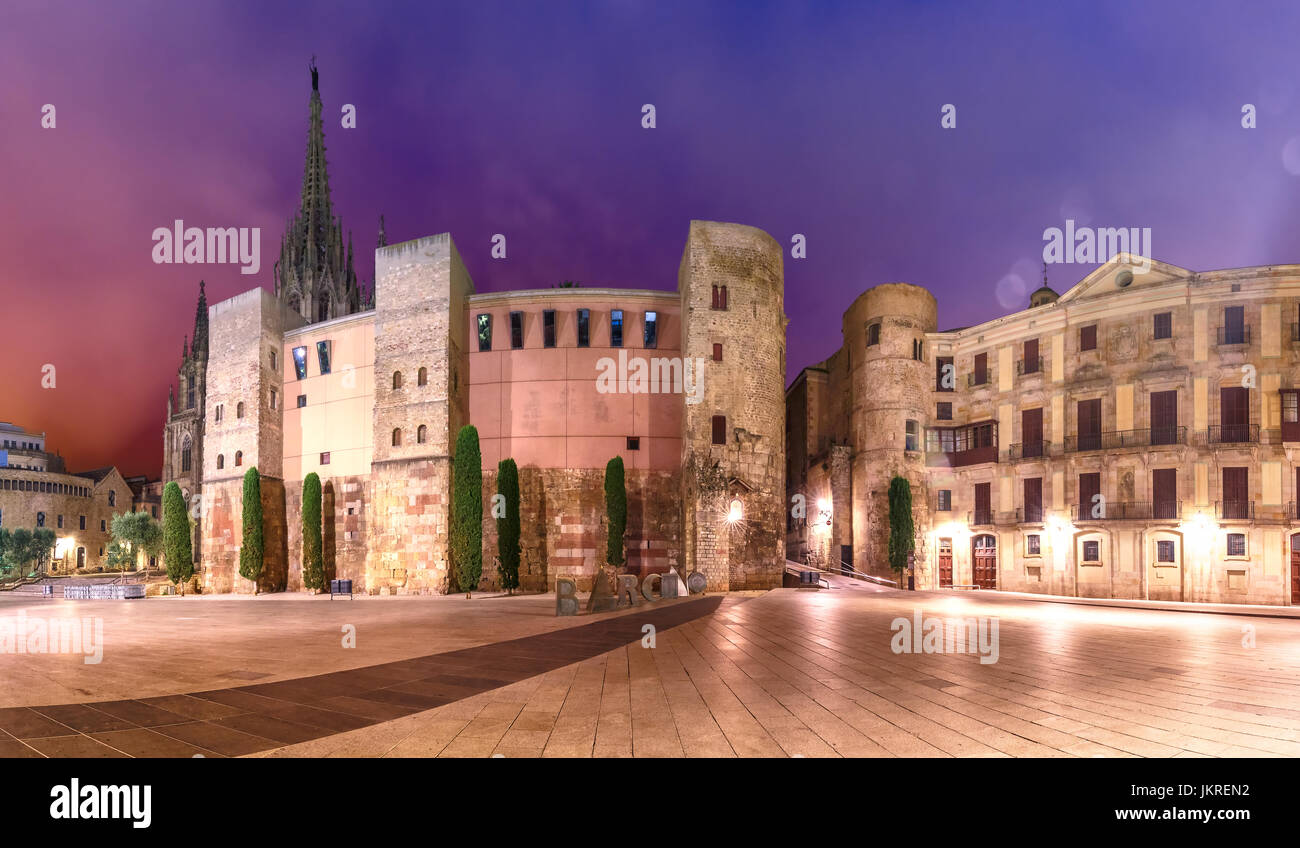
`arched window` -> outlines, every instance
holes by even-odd
[[[216,461],[216,466],[218,470],[224,469],[224,455],[219,454]]]
[[[235,455],[235,467],[242,466],[242,451],[237,451]]]
[[[192,466],[192,439],[187,433],[182,443],[181,468],[182,472],[190,471]]]
[[[392,446],[396,447],[401,445],[401,432],[400,428],[395,428],[392,433]]]
[[[400,371],[393,373],[393,389],[396,390],[400,389],[402,386],[402,376]]]
[[[420,367],[418,371],[417,383],[420,387],[427,385],[427,367]]]
[[[191,375],[187,377],[187,409],[193,409],[195,406],[195,384],[194,377]]]
[[[237,405],[237,418],[242,419],[244,416],[244,403],[240,401]]]
[[[422,444],[426,443],[427,437],[427,429],[426,425],[419,425],[417,432],[417,443]]]

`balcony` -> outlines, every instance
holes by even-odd
[[[1008,449],[1008,460],[1015,461],[1048,457],[1050,449],[1050,442],[1044,441],[1032,441],[1021,444],[1011,444]]]
[[[967,519],[970,526],[994,526],[994,519],[992,510],[975,510],[967,513]]]
[[[1186,439],[1186,427],[1172,427],[1146,428],[1141,429],[1072,435],[1066,438],[1064,451],[1068,453],[1077,452],[1166,445],[1184,444]]]
[[[1178,520],[1181,515],[1181,501],[1135,502],[1124,502],[1106,501],[1097,505],[1098,516],[1093,514],[1094,508],[1092,504],[1078,504],[1072,510],[1075,522],[1142,520]]]
[[[1212,425],[1203,433],[1205,444],[1242,444],[1259,443],[1260,427],[1256,424],[1228,424],[1226,425]]]
[[[1247,500],[1229,500],[1216,502],[1216,516],[1222,520],[1253,520],[1255,517],[1254,502]]]
[[[998,461],[997,424],[991,421],[951,428],[929,428],[926,438],[926,461],[928,467],[959,467],[981,463]]]
[[[1216,327],[1216,345],[1220,347],[1239,345],[1249,345],[1251,341],[1251,327],[1248,325]]]
[[[1043,360],[1041,356],[1037,358],[1023,359],[1016,361],[1016,372],[1017,376],[1041,374],[1043,370]]]
[[[990,384],[991,371],[987,368],[982,371],[975,371],[968,375],[967,383],[969,387],[982,387]]]

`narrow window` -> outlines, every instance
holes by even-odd
[[[245,406],[243,402],[237,402],[237,419],[242,419],[244,416],[244,408]]]
[[[905,451],[915,451],[919,450],[919,434],[918,423],[916,420],[908,419],[905,425]]]
[[[581,348],[589,347],[590,343],[590,309],[577,309],[577,346]]]
[[[331,460],[330,452],[321,452],[319,458],[319,465],[326,465],[330,464],[330,458]]]
[[[1038,373],[1040,370],[1040,361],[1038,351],[1038,339],[1031,339],[1024,342],[1023,349],[1023,362],[1022,373],[1027,374]]]
[[[718,362],[723,362],[723,345],[720,343],[713,343],[713,361]]]
[[[610,343],[611,347],[623,347],[623,314],[622,310],[611,310],[610,316]]]
[[[727,301],[727,286],[712,285],[712,308],[716,310],[725,310],[728,308]]]
[[[242,451],[237,451],[235,455],[235,466],[237,467],[242,466]]]
[[[936,357],[936,381],[935,390],[951,392],[955,390],[955,370],[953,357]]]
[[[556,333],[555,310],[544,310],[543,315],[544,341],[544,347],[553,349],[556,345]]]
[[[1091,325],[1080,328],[1079,341],[1080,351],[1086,351],[1095,350],[1097,346],[1097,329],[1096,325]]]
[[[627,437],[626,441],[627,449],[631,451],[639,450],[639,437]]]
[[[220,454],[217,457],[216,466],[218,470],[224,469],[224,455]]]
[[[277,409],[278,395],[277,391],[273,388],[270,392],[270,405],[272,409]]]
[[[726,445],[726,420],[725,416],[715,414],[712,418],[712,444],[717,445]]]
[[[478,339],[479,351],[483,352],[492,350],[492,337],[491,314],[479,314],[477,317]]]
[[[187,409],[193,409],[195,406],[196,391],[195,390],[195,382],[193,376],[189,376],[187,379]]]
[[[648,349],[653,349],[657,347],[657,312],[651,311],[647,311],[644,316],[644,347]]]
[[[988,381],[988,357],[987,352],[974,355],[973,377],[972,382],[975,386],[985,385]]]
[[[307,404],[307,399],[305,394],[297,396],[297,408],[304,408]]]
[[[510,313],[511,333],[511,343],[512,349],[523,349],[523,313],[519,311],[513,311]]]
[[[331,341],[317,341],[318,363],[321,375],[331,374]]]
[[[874,323],[867,326],[867,339],[866,344],[868,347],[878,345],[880,341],[880,336],[881,328],[879,323]]]
[[[398,371],[393,373],[392,382],[392,386],[394,390],[399,390],[402,386],[402,376],[400,371]]]
[[[392,431],[392,446],[396,447],[401,445],[401,432],[400,428],[397,428]]]
[[[937,511],[951,511],[951,490],[938,490],[937,505]]]
[[[427,426],[422,424],[417,428],[417,444],[425,444],[427,440]]]
[[[62,514],[57,516],[57,529],[63,529],[64,525],[64,518]]]
[[[423,366],[418,369],[417,376],[417,386],[427,386],[427,368]]]
[[[271,350],[269,353],[270,368],[274,371],[278,371],[278,356],[276,350]]]
[[[914,339],[913,346],[913,359],[916,361],[924,361],[923,341],[919,339]]]
[[[115,507],[116,503],[116,492],[110,490],[108,494],[108,501],[110,507]]]
[[[45,512],[38,512],[36,526],[40,528],[44,527],[45,523]]]
[[[1244,306],[1230,306],[1224,308],[1224,323],[1221,340],[1222,344],[1243,344],[1247,342],[1244,320]]]
[[[183,441],[182,448],[181,467],[183,472],[190,471],[192,466],[192,441],[187,434]]]
[[[86,516],[82,515],[83,516],[79,516],[79,529],[84,531],[86,528]]]
[[[307,375],[307,349],[304,345],[300,347],[295,347],[292,352],[295,368],[296,378],[300,380],[305,379]]]
[[[1158,313],[1153,315],[1153,337],[1156,339],[1172,339],[1172,313],[1168,312],[1163,313]]]

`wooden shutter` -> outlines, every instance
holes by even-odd
[[[1094,472],[1092,473],[1084,473],[1079,475],[1079,520],[1087,520],[1092,518],[1092,510],[1094,505],[1093,498],[1100,493],[1100,473]]]
[[[1149,396],[1151,415],[1151,445],[1175,444],[1177,440],[1177,390],[1157,392],[1151,392]]]
[[[716,445],[726,445],[726,416],[716,415],[712,417],[712,443]]]
[[[1096,350],[1097,329],[1096,325],[1090,325],[1085,327],[1080,328],[1080,351]]]
[[[1024,342],[1023,351],[1024,360],[1023,367],[1023,373],[1034,373],[1038,371],[1038,339],[1031,339]]]
[[[1160,519],[1175,519],[1179,517],[1177,513],[1177,469],[1153,469],[1153,518]]]
[[[1042,423],[1042,408],[1022,410],[1022,457],[1035,457],[1042,456],[1042,440],[1043,436]]]
[[[1023,520],[1027,522],[1038,522],[1042,520],[1042,478],[1026,478],[1023,482],[1024,513]]]
[[[1245,467],[1223,467],[1222,472],[1222,489],[1223,503],[1222,518],[1249,518],[1248,469]]]
[[[975,512],[975,523],[980,524],[991,523],[991,483],[976,483],[974,488]]]
[[[974,360],[974,377],[976,385],[981,385],[988,382],[987,367],[987,353],[980,353],[975,355]]]

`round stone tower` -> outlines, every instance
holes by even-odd
[[[893,475],[900,475],[910,480],[917,540],[915,558],[918,568],[927,560],[924,542],[930,508],[925,469],[925,428],[931,417],[931,400],[937,377],[926,335],[937,330],[937,304],[932,294],[919,286],[897,282],[875,286],[859,296],[843,316],[843,334],[849,365],[851,439],[854,453],[852,462],[853,564],[856,571],[894,579],[888,560],[889,510],[888,490]]]

